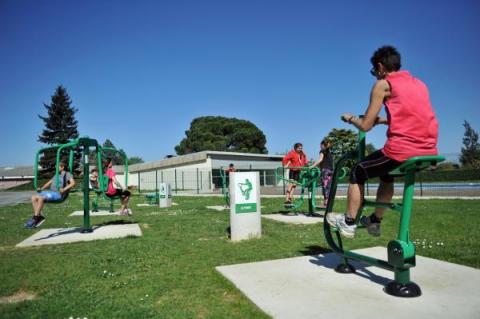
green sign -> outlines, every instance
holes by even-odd
[[[235,211],[237,214],[244,213],[249,213],[256,212],[257,210],[257,204],[255,203],[244,203],[242,204],[236,204],[235,207]]]

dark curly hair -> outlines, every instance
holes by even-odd
[[[386,45],[388,46],[383,46],[376,50],[370,60],[372,65],[375,69],[378,67],[378,63],[381,63],[385,68],[387,72],[394,72],[400,70],[401,66],[401,55],[395,47]]]

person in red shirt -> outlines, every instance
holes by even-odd
[[[230,186],[229,185],[229,180],[230,174],[231,172],[235,172],[236,170],[233,163],[230,163],[228,169],[225,170],[226,183],[226,187]]]
[[[121,184],[116,177],[116,174],[113,169],[113,159],[107,159],[105,163],[105,171],[104,175],[108,176],[109,179],[106,192],[105,191],[106,196],[112,198],[116,197],[120,197],[121,205],[119,212],[122,215],[131,215],[131,211],[128,208],[128,204],[131,194],[126,188],[126,187]]]
[[[343,113],[342,119],[364,132],[368,131],[377,124],[388,124],[387,140],[383,148],[371,154],[352,168],[350,176],[350,183],[347,196],[347,209],[346,214],[327,214],[327,220],[329,224],[337,228],[344,237],[354,237],[356,227],[355,220],[364,197],[364,184],[367,179],[379,176],[380,180],[376,201],[390,203],[394,192],[393,177],[387,174],[409,158],[416,156],[437,155],[438,123],[430,101],[428,89],[426,85],[407,71],[400,70],[401,64],[401,58],[399,53],[393,46],[384,46],[375,51],[370,61],[373,67],[370,73],[378,78],[371,91],[369,105],[363,117],[359,118],[349,113]],[[369,233],[374,236],[380,236],[380,225],[385,209],[377,207],[372,215],[362,217],[359,222],[366,227]],[[378,116],[383,104],[385,105],[387,119]]]
[[[283,166],[289,168],[289,179],[291,180],[298,181],[300,175],[301,167],[307,165],[308,162],[306,154],[303,151],[303,145],[300,143],[295,143],[293,148],[290,152],[286,154],[282,161]],[[292,197],[297,184],[289,183],[287,189],[286,196],[285,205],[292,205]]]

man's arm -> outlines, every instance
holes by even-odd
[[[346,113],[342,115],[342,120],[352,124],[360,130],[366,132],[370,130],[374,125],[379,124],[387,124],[387,120],[383,118],[377,117],[380,111],[383,103],[386,98],[390,96],[390,88],[388,82],[385,80],[380,80],[375,83],[372,89],[370,96],[370,102],[368,107],[363,118],[359,118],[354,116],[350,113]]]
[[[70,177],[67,181],[67,185],[59,190],[61,194],[62,193],[63,194],[64,192],[69,190],[75,186],[75,181],[73,177],[71,175]]]

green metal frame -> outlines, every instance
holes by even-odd
[[[120,197],[116,196],[114,197],[110,197],[105,194],[108,188],[108,184],[109,180],[108,176],[104,175],[103,168],[103,152],[107,150],[120,154],[124,162],[124,183],[126,188],[128,185],[128,158],[125,153],[113,148],[109,147],[103,147],[99,144],[97,155],[97,165],[99,177],[98,176],[100,189],[95,190],[96,196],[92,203],[93,211],[98,211],[99,207],[100,199],[102,196],[109,204],[109,211],[114,212],[113,205],[114,207],[114,201],[119,199]]]
[[[389,174],[397,176],[404,176],[404,190],[402,203],[383,203],[365,200],[359,210],[356,219],[357,224],[365,207],[381,207],[390,209],[400,213],[400,220],[397,238],[389,242],[387,247],[388,255],[388,260],[382,260],[352,252],[344,249],[339,230],[330,226],[326,219],[327,214],[332,212],[340,171],[347,161],[351,159],[363,160],[365,156],[365,142],[366,136],[364,132],[359,132],[357,149],[353,152],[345,154],[337,163],[333,175],[332,184],[323,224],[325,237],[329,247],[343,259],[342,263],[337,266],[336,271],[346,273],[356,271],[348,260],[356,260],[394,272],[394,280],[385,286],[385,291],[389,294],[402,297],[415,297],[421,294],[420,287],[410,280],[410,268],[415,267],[415,246],[409,236],[409,227],[411,219],[415,179],[415,173],[445,160],[444,156],[422,156],[410,158]],[[363,228],[358,224],[356,228]],[[335,233],[336,241],[334,239],[333,233]]]
[[[225,204],[226,208],[230,206],[230,199],[229,190],[227,184],[227,177],[224,169],[221,166],[220,170],[220,174],[222,181],[222,191],[223,197]]]
[[[84,207],[84,220],[82,233],[93,232],[90,223],[90,218],[89,211],[90,213],[89,186],[89,160],[88,162],[90,148],[94,146],[97,152],[99,146],[96,140],[85,137],[81,137],[64,144],[53,145],[53,146],[43,148],[36,152],[34,171],[34,188],[38,189],[38,176],[39,158],[41,154],[48,150],[52,150],[56,149],[55,178],[57,189],[59,189],[60,183],[59,165],[62,151],[65,149],[69,149],[69,164],[70,172],[73,173],[73,164],[74,152],[78,149],[82,150],[83,156],[83,185]]]
[[[305,199],[305,190],[307,188],[308,212],[311,215],[315,214],[320,211],[323,211],[327,208],[320,206],[316,206],[316,188],[320,186],[319,180],[321,176],[321,172],[319,168],[315,167],[311,168],[307,166],[301,167],[287,167],[290,169],[292,168],[300,170],[300,176],[299,181],[289,179],[284,176],[285,168],[283,165],[282,167],[278,167],[275,171],[276,181],[281,180],[287,182],[285,183],[294,184],[300,186],[300,197],[294,200],[293,205],[286,205],[285,208],[290,211],[296,211],[300,209],[304,203]],[[340,174],[338,178],[339,180],[343,179],[346,175],[346,170],[342,169]]]

